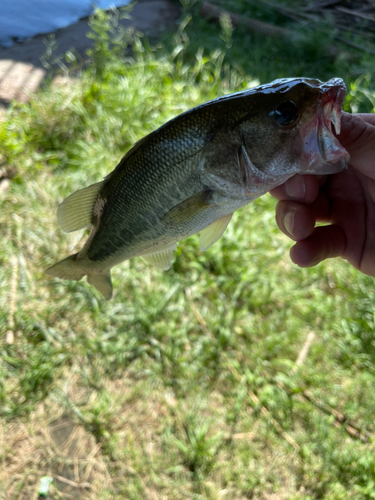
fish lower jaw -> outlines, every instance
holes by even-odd
[[[325,175],[338,173],[344,170],[348,167],[350,158],[349,154],[343,148],[331,143],[326,144],[328,145],[324,145],[324,154],[315,150],[306,152],[303,162],[304,166],[301,173],[308,174]]]
[[[321,174],[326,174],[337,173],[348,167],[350,158],[349,154],[343,147],[333,133],[331,129],[331,123],[326,116],[320,116],[301,130],[300,141],[302,152],[302,173]]]

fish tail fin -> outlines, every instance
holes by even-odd
[[[108,300],[112,297],[112,293],[113,289],[112,285],[110,272],[102,273],[89,272],[80,266],[77,260],[78,253],[76,253],[59,262],[46,270],[46,274],[58,278],[78,281],[87,274],[87,282],[92,285]]]
[[[92,285],[103,295],[106,300],[110,300],[112,296],[113,290],[111,279],[110,271],[103,273],[96,273],[92,272],[88,274],[87,279],[88,283]]]
[[[45,271],[48,275],[62,279],[74,280],[78,281],[88,273],[85,270],[81,268],[77,262],[78,253],[70,256],[52,266]]]

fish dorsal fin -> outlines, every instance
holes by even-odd
[[[224,217],[218,220],[211,224],[200,232],[200,250],[201,252],[205,251],[209,248],[222,236],[230,221],[232,217],[232,214]]]
[[[57,216],[59,224],[64,231],[69,232],[75,231],[86,227],[91,224],[92,212],[98,195],[104,181],[102,181],[75,192],[66,198],[59,207],[57,212]]]
[[[170,269],[172,263],[173,257],[173,251],[177,250],[177,246],[178,245],[174,244],[170,246],[156,252],[148,254],[142,256],[146,261],[155,267],[161,270],[166,270]]]

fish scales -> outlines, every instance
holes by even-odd
[[[278,80],[258,87],[207,102],[174,118],[138,142],[123,158],[113,172],[101,182],[74,193],[63,202],[58,210],[58,219],[64,230],[69,231],[92,225],[91,233],[82,250],[49,268],[46,273],[60,278],[80,280],[84,275],[108,299],[112,294],[110,268],[124,260],[140,255],[161,269],[169,269],[177,242],[196,232],[201,233],[201,249],[206,250],[222,235],[234,211],[282,183],[296,173],[313,174],[330,174],[339,172],[348,165],[349,156],[332,133],[331,123],[339,130],[340,112],[345,93],[344,81],[337,78],[325,83],[312,79],[297,78]]]
[[[132,243],[140,234],[145,232],[145,227],[150,226],[157,232],[157,222],[172,208],[183,201],[187,197],[199,192],[202,188],[201,181],[194,168],[199,160],[194,158],[210,140],[213,134],[212,130],[218,127],[218,123],[223,121],[222,114],[227,106],[222,105],[212,111],[203,107],[198,115],[187,114],[188,120],[184,121],[182,115],[171,121],[168,127],[162,127],[150,135],[135,148],[134,152],[125,158],[109,178],[114,178],[117,170],[120,174],[115,182],[104,185],[100,196],[104,199],[122,199],[122,204],[105,204],[102,215],[102,222],[95,236],[95,240],[86,255],[93,261],[103,261],[120,247],[124,251],[126,247],[132,248]],[[232,122],[237,122],[246,114],[240,110],[231,114]],[[111,228],[111,240],[109,243],[107,236],[108,228]],[[223,125],[228,129],[228,120]]]

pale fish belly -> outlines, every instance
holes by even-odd
[[[217,221],[232,215],[237,210],[248,204],[252,200],[247,197],[240,199],[228,199],[218,205],[214,204],[209,206],[196,214],[190,219],[184,222],[176,223],[167,217],[153,227],[142,233],[138,236],[137,241],[131,243],[127,242],[121,247],[111,247],[112,251],[105,254],[102,259],[91,260],[88,252],[86,246],[82,249],[78,257],[82,264],[85,268],[102,272],[108,270],[123,261],[138,256],[144,256],[171,247],[175,250],[178,242],[190,236],[198,233]],[[87,242],[88,247],[95,237],[94,233]],[[201,249],[201,252],[207,248]]]

